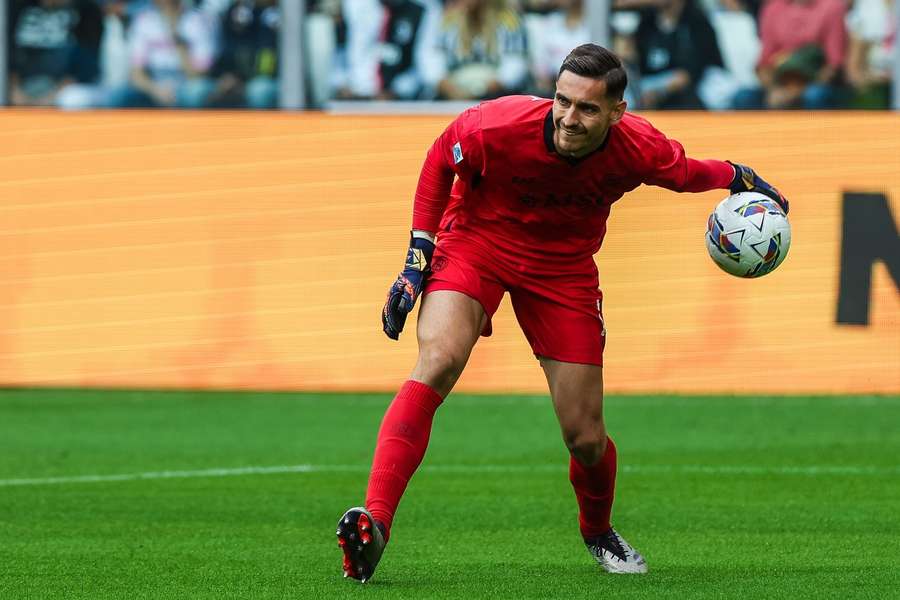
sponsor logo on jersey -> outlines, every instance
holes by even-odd
[[[454,164],[460,163],[463,159],[463,155],[460,142],[456,142],[452,148],[453,156],[454,160]]]
[[[537,177],[513,176],[511,182],[519,191],[518,201],[527,208],[557,208],[561,209],[572,208],[585,208],[607,205],[602,196],[585,193],[559,192],[542,192],[535,189],[539,181]]]
[[[524,193],[519,195],[519,200],[521,204],[528,208],[560,209],[571,208],[583,208],[604,206],[606,204],[602,197],[583,194],[571,194],[573,193],[561,194],[550,193],[539,195],[528,193]]]

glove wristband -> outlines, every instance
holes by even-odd
[[[435,234],[422,230],[413,229],[411,232],[411,239],[419,239],[426,240],[434,244],[436,238]]]

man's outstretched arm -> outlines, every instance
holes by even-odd
[[[655,171],[648,177],[647,183],[682,192],[701,192],[716,189],[726,189],[733,193],[752,191],[764,194],[779,204],[786,213],[790,210],[788,201],[777,189],[758,176],[753,169],[747,166],[726,161],[716,160],[700,160],[687,157],[681,144],[674,140],[662,138],[656,152],[657,159]]]

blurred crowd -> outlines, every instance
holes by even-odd
[[[278,45],[280,16],[278,0],[204,0],[197,2],[178,0],[13,0],[9,16],[9,98],[12,105],[56,106],[72,109],[92,107],[275,108],[278,98]]]
[[[612,0],[611,46],[626,62],[630,79],[627,99],[633,109],[889,108],[896,33],[896,0]],[[9,104],[52,106],[74,109],[92,107],[273,108],[278,105],[280,8],[277,0],[12,0],[8,17]],[[302,34],[309,102],[320,107],[332,99],[429,100],[474,100],[515,93],[551,96],[559,64],[572,47],[592,40],[582,0],[309,0]]]

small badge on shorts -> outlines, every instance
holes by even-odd
[[[463,155],[460,142],[456,142],[452,148],[453,156],[454,160],[454,164],[460,163],[463,159]]]
[[[445,256],[441,255],[434,258],[432,264],[432,271],[437,272],[443,270],[447,265],[448,260]]]

